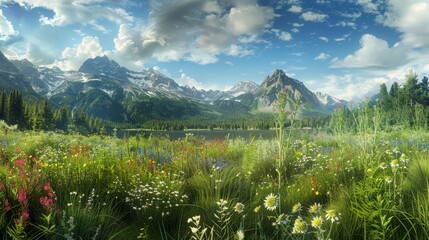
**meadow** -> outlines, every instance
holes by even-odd
[[[234,139],[208,140],[191,134],[175,141],[164,137],[142,137],[118,138],[111,136],[87,136],[49,132],[16,131],[3,123],[1,137],[0,162],[0,234],[2,239],[429,239],[429,133],[425,131],[409,130],[372,131],[355,133],[337,132],[333,134],[322,131],[293,134],[282,128],[284,134],[273,140],[254,139]]]

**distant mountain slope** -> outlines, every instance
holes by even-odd
[[[260,86],[258,84],[251,81],[243,81],[236,84],[231,88],[225,91],[235,97],[236,97],[246,93],[253,92]]]
[[[158,119],[185,118],[191,116],[202,115],[217,117],[224,115],[249,116],[254,113],[263,112],[273,112],[278,93],[288,88],[290,100],[294,100],[298,92],[302,95],[300,115],[326,114],[333,110],[337,104],[346,102],[325,94],[312,92],[301,82],[288,76],[281,70],[275,70],[271,76],[267,76],[260,85],[250,81],[246,81],[238,83],[226,91],[214,90],[201,90],[187,86],[181,86],[172,79],[154,69],[147,69],[139,71],[133,71],[121,66],[117,63],[105,56],[86,60],[78,71],[63,71],[58,68],[39,67],[26,60],[9,61],[4,55],[0,53],[0,86],[4,89],[17,89],[37,95],[46,96],[58,106],[65,105],[72,109],[81,108],[89,115],[116,122],[130,121],[135,122]]]
[[[6,58],[0,50],[0,90],[10,91],[15,90],[20,90],[26,95],[37,97],[38,96],[29,83],[24,79],[24,75],[20,73],[20,72],[15,66],[15,65]]]
[[[347,101],[343,100],[330,96],[330,95],[319,92],[316,92],[316,95],[320,102],[325,105],[325,108],[330,111],[332,111],[339,106],[342,106],[347,104]]]

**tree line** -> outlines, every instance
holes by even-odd
[[[390,130],[395,128],[419,130],[428,128],[429,118],[429,79],[425,76],[419,81],[416,73],[410,70],[405,77],[405,82],[401,84],[394,82],[389,89],[385,83],[380,85],[380,90],[375,99],[368,99],[359,103],[354,106],[351,104],[348,106],[340,106],[333,112],[329,126],[331,130],[337,133],[348,132],[365,132],[377,130]]]
[[[53,130],[66,132],[70,131],[79,132],[85,134],[106,134],[113,128],[108,125],[109,124],[100,118],[88,117],[82,109],[74,109],[73,111],[65,107],[53,108],[48,99],[47,98],[36,100],[33,98],[25,98],[20,91],[14,90],[10,92],[0,91],[0,119],[5,121],[8,125],[17,125],[18,128],[22,130],[29,130],[38,131],[42,130],[49,131],[53,131]]]

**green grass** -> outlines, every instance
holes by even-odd
[[[277,140],[245,139],[230,139],[209,141],[193,136],[177,140],[153,137],[133,137],[126,139],[96,136],[65,135],[49,132],[9,132],[0,136],[0,235],[2,239],[19,239],[20,234],[25,239],[135,239],[192,239],[199,235],[203,239],[236,239],[242,230],[246,239],[388,239],[427,239],[429,235],[429,186],[429,142],[429,133],[422,131],[399,130],[388,132],[331,135],[324,133],[291,136],[289,146],[284,153],[284,167],[280,175],[277,170],[278,144]],[[200,215],[199,230],[207,229],[203,235],[193,234],[188,219]],[[265,199],[271,193],[281,197],[275,208],[271,211],[264,206]],[[40,199],[49,195],[45,188],[48,182],[54,193],[50,207],[42,206]],[[326,215],[331,208],[340,213],[338,220],[330,221]],[[310,212],[309,208],[316,203],[323,207],[316,212]],[[318,228],[311,225],[317,216],[323,220]],[[297,203],[301,203],[301,211],[293,213],[292,208]],[[223,212],[219,209],[220,199],[226,200]],[[244,205],[243,212],[235,210],[238,202]],[[283,178],[279,187],[278,175]],[[303,228],[303,232],[298,231],[300,223]],[[27,212],[30,217],[23,217]]]

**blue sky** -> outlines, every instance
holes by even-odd
[[[208,89],[225,89],[240,81],[250,80],[259,83],[276,69],[283,69],[288,75],[305,83],[308,88],[348,100],[358,97],[363,97],[369,92],[376,90],[381,83],[401,82],[410,67],[420,76],[429,75],[429,0],[258,0],[89,0],[0,0],[0,50],[11,59],[27,59],[38,65],[57,66],[65,70],[76,70],[88,58],[106,55],[124,66],[136,70],[154,67],[183,85],[187,85]]]

